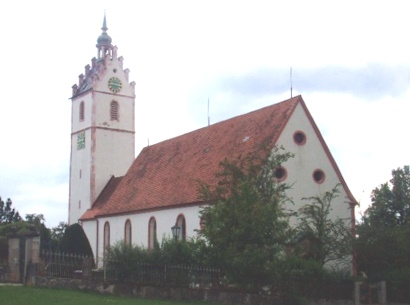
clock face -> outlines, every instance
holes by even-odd
[[[80,132],[79,134],[78,132],[77,139],[77,150],[80,150],[85,148],[85,132]]]
[[[111,77],[108,82],[108,87],[111,92],[116,93],[120,92],[122,88],[122,83],[120,79],[116,77]]]

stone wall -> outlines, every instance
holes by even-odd
[[[278,298],[267,295],[243,293],[238,292],[226,291],[215,289],[199,289],[168,287],[162,287],[142,286],[126,284],[115,284],[99,283],[77,279],[68,279],[36,276],[33,285],[43,287],[69,289],[74,289],[86,291],[94,291],[102,293],[124,296],[133,296],[150,299],[169,299],[179,301],[205,301],[229,305],[288,305],[294,303],[298,300],[282,300]],[[354,305],[353,300],[311,300],[303,303],[307,305]]]

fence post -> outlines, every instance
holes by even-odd
[[[378,296],[379,304],[382,305],[386,305],[387,303],[386,286],[386,281],[382,281],[379,283]]]
[[[355,281],[354,296],[354,304],[356,305],[360,305],[360,290],[361,282],[357,281]]]

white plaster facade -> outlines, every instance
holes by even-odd
[[[300,199],[320,195],[333,189],[336,185],[340,185],[338,189],[340,193],[333,203],[331,215],[334,220],[337,216],[343,219],[350,219],[352,215],[352,209],[350,202],[348,191],[344,187],[343,178],[339,176],[335,169],[336,164],[333,164],[333,159],[326,152],[326,145],[318,136],[319,131],[315,129],[307,114],[301,104],[298,104],[277,142],[278,146],[283,146],[287,152],[293,153],[294,157],[290,159],[283,165],[287,172],[287,178],[284,182],[294,186],[288,191],[288,195],[294,200],[293,210],[297,210],[307,203],[307,202]],[[294,134],[299,131],[303,132],[306,136],[306,141],[304,145],[298,145],[293,139]],[[312,176],[315,170],[322,170],[325,175],[325,180],[321,183],[317,183]]]
[[[117,48],[112,46],[102,43],[97,45],[99,58],[92,61],[92,66],[87,65],[85,69],[85,75],[79,75],[79,85],[73,85],[71,136],[70,184],[69,197],[69,224],[75,223],[93,204],[111,177],[124,175],[134,160],[135,152],[135,82],[129,83],[129,69],[123,69],[123,57],[117,57]],[[107,83],[114,77],[121,81],[122,87],[119,92],[111,92]],[[81,133],[85,135],[84,147],[78,148],[78,138]],[[113,101],[117,103],[116,119],[113,119],[111,114]],[[81,104],[83,104],[83,118],[81,118]],[[106,30],[104,18],[103,30]]]
[[[104,251],[104,226],[107,221],[110,226],[110,246],[118,242],[124,240],[125,234],[125,224],[128,219],[131,223],[132,233],[131,244],[147,248],[149,236],[149,220],[154,217],[157,225],[156,232],[159,243],[161,243],[162,238],[172,238],[171,227],[175,225],[178,216],[183,215],[186,221],[186,237],[189,238],[197,235],[196,230],[200,230],[200,220],[199,216],[200,206],[192,206],[190,207],[183,207],[175,209],[168,209],[156,211],[152,211],[133,214],[108,217],[103,217],[96,220],[82,222],[83,229],[86,233],[97,262],[101,264]]]

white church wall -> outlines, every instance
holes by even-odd
[[[91,94],[87,94],[77,99],[73,100],[72,107],[72,125],[71,148],[70,177],[69,219],[69,224],[76,223],[84,212],[91,207],[90,186],[91,164],[91,130],[89,129],[91,122]],[[85,135],[85,147],[79,150],[77,144],[78,138],[78,134],[83,131]],[[79,111],[81,101],[84,103],[84,120],[80,120]]]
[[[132,87],[129,84],[129,80],[127,76],[127,73],[123,71],[123,58],[121,57],[117,58],[116,56],[113,56],[112,60],[106,60],[106,68],[104,72],[100,77],[99,82],[95,84],[94,89],[97,91],[107,91],[107,87],[108,81],[112,76],[116,77],[120,79],[122,83],[122,88],[119,94],[122,95],[133,96],[134,94]]]
[[[77,151],[77,141],[76,137],[72,137],[72,144],[74,148],[76,156],[75,161],[72,160],[71,165],[70,172],[71,170],[70,179],[70,224],[76,223],[85,211],[91,207],[90,200],[90,191],[91,191],[89,182],[90,178],[91,164],[89,151],[87,148]],[[90,133],[86,133],[86,142],[90,140]]]
[[[94,254],[96,253],[97,245],[97,222],[95,221],[85,221],[81,223],[83,229],[87,237],[90,244],[92,250]]]
[[[112,176],[119,177],[125,175],[134,160],[134,137],[133,133],[122,132],[103,129],[95,129],[95,136],[96,139],[94,144],[95,148],[92,154],[93,160],[96,166],[92,170],[92,175],[95,175],[95,185],[94,192],[92,195],[92,201],[95,201]]]
[[[301,199],[308,197],[320,195],[332,190],[335,186],[341,182],[318,137],[302,107],[299,103],[280,136],[277,143],[285,148],[285,150],[296,155],[283,164],[287,172],[287,178],[284,182],[292,186],[288,193],[295,203],[291,208],[297,210],[308,202]],[[340,194],[332,203],[332,210],[331,217],[334,218],[338,217],[343,218],[350,219],[351,215],[350,206],[348,203],[348,198],[344,188],[340,184],[339,188]],[[296,144],[293,137],[296,131],[302,131],[306,137],[306,141],[304,145],[300,145]],[[313,172],[318,169],[322,170],[325,175],[324,182],[318,183],[313,179]],[[292,219],[292,224],[295,224],[295,219]]]
[[[94,97],[98,104],[98,107],[95,107],[94,125],[99,127],[106,128],[111,128],[115,130],[134,132],[134,97],[126,96],[122,95],[105,94],[100,92],[95,92]],[[118,120],[111,120],[111,102],[116,101],[118,104]]]
[[[148,226],[151,216],[155,218],[157,226],[157,237],[159,244],[165,238],[172,238],[171,227],[174,226],[179,215],[184,215],[186,222],[186,239],[196,236],[197,232],[200,228],[200,224],[199,213],[202,207],[196,206],[190,206],[188,207],[182,207],[171,209],[152,211],[142,213],[99,218],[98,220],[87,221],[83,221],[83,227],[90,242],[98,245],[98,251],[96,251],[96,246],[92,246],[94,255],[99,258],[99,262],[102,262],[104,247],[104,226],[107,221],[110,226],[110,246],[114,245],[118,242],[123,241],[125,236],[125,224],[128,219],[131,223],[132,239],[131,241],[133,245],[140,246],[146,248],[148,247]],[[92,238],[97,235],[93,228],[93,223],[95,227],[96,221],[98,221],[98,241]]]
[[[93,94],[89,93],[80,96],[72,100],[72,133],[74,133],[80,130],[83,130],[91,126],[91,121],[92,115],[91,117],[92,109],[92,95]],[[84,104],[84,119],[80,121],[80,105],[82,101]]]
[[[172,234],[171,233],[171,227],[175,225],[179,215],[183,215],[185,217],[186,225],[186,238],[188,239],[197,235],[196,230],[199,230],[200,226],[199,212],[201,208],[197,206],[193,207],[188,207],[180,208],[158,211],[155,216],[157,221],[157,237],[159,242],[164,238],[170,238]]]

